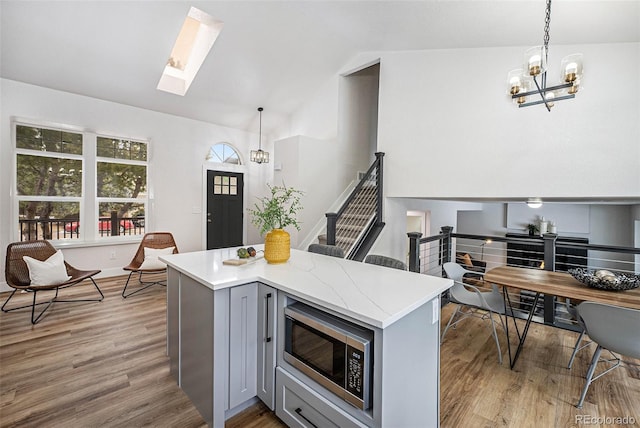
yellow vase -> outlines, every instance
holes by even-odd
[[[268,263],[272,264],[285,263],[290,257],[290,234],[282,229],[274,229],[270,232],[268,232],[265,238],[264,256]]]

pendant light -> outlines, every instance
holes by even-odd
[[[262,133],[261,129],[262,125],[262,111],[264,110],[261,106],[256,110],[258,110],[260,119],[259,122],[259,150],[251,150],[250,155],[250,160],[259,164],[265,163],[269,163],[269,153],[261,149],[261,139]]]
[[[547,87],[547,63],[549,48],[549,31],[551,8],[551,0],[547,0],[546,7],[543,45],[530,48],[525,52],[523,69],[512,70],[508,75],[509,94],[519,107],[526,107],[540,104],[544,104],[548,112],[554,106],[554,102],[574,98],[580,87],[583,71],[582,54],[573,54],[561,59],[561,83],[555,86]]]

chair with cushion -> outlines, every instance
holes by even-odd
[[[588,389],[591,383],[605,374],[619,366],[621,362],[620,358],[613,353],[617,353],[633,358],[640,358],[640,310],[619,307],[606,304],[590,302],[584,302],[578,305],[578,314],[584,324],[586,332],[597,347],[593,355],[587,374],[585,383],[579,401],[575,407],[582,408]],[[609,362],[616,362],[613,366],[609,367],[597,376],[593,377],[598,361]],[[600,359],[601,351],[607,349],[614,358],[609,360]]]
[[[93,277],[101,272],[100,270],[90,270],[86,271],[75,268],[65,261],[62,252],[55,249],[47,240],[37,240],[12,243],[8,245],[6,254],[5,275],[7,284],[14,289],[0,309],[5,312],[31,307],[31,323],[35,325],[54,302],[66,303],[71,302],[98,302],[103,300],[104,296]],[[80,283],[88,278],[101,296],[95,299],[85,299],[63,300],[58,299],[58,293],[60,289],[66,288]],[[6,309],[6,305],[18,290],[33,293],[33,304]],[[37,293],[43,291],[52,291],[56,291],[54,297],[44,302],[37,302]],[[46,304],[45,308],[36,316],[35,307]]]
[[[331,245],[319,244],[311,244],[308,248],[308,252],[326,255],[335,257],[344,258],[344,252],[341,247]]]
[[[446,262],[443,267],[448,278],[454,280],[454,284],[450,290],[450,300],[459,305],[450,318],[446,327],[441,336],[441,342],[443,341],[448,329],[452,326],[456,326],[459,322],[471,316],[491,321],[492,333],[495,340],[498,351],[499,362],[502,363],[502,355],[498,338],[495,326],[494,313],[498,314],[501,324],[504,330],[504,324],[501,315],[505,314],[505,308],[503,296],[498,290],[497,286],[493,285],[491,291],[482,291],[474,285],[468,284],[463,282],[465,275],[477,276],[477,272],[467,270],[457,263]],[[462,316],[454,322],[454,320],[458,315]]]
[[[472,257],[469,253],[457,252],[456,255],[456,262],[462,266],[466,269],[470,271],[474,271],[480,273],[484,273],[486,269],[486,262],[482,260],[477,260]]]
[[[371,254],[372,255],[367,255],[364,261],[366,263],[378,265],[397,269],[402,270],[406,270],[406,264],[401,261],[387,256]]]
[[[145,234],[140,244],[134,257],[128,266],[124,267],[123,269],[130,272],[121,296],[125,298],[144,290],[154,285],[159,285],[166,286],[166,281],[162,280],[143,281],[143,275],[166,273],[166,265],[158,259],[159,256],[178,253],[178,249],[172,234],[168,232],[151,232]],[[139,287],[132,292],[126,293],[131,278],[133,274],[138,274],[138,279]]]

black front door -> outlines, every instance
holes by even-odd
[[[243,174],[208,170],[207,175],[207,249],[223,248],[243,245]]]

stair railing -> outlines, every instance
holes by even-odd
[[[327,221],[327,244],[340,246],[348,257],[359,245],[359,241],[365,238],[366,232],[371,226],[382,223],[383,183],[383,178],[382,174],[384,153],[377,151],[375,160],[344,203],[336,213],[326,213]]]

